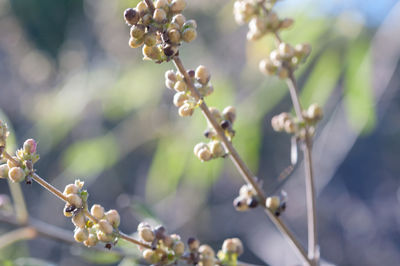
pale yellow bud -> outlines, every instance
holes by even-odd
[[[235,241],[234,241],[231,239],[227,239],[223,242],[222,251],[225,253],[236,253],[236,245]]]
[[[14,167],[18,167],[19,165],[20,164],[16,164],[11,160],[7,160],[7,164],[9,168],[10,169]],[[11,157],[16,161],[19,162],[19,159],[15,156]]]
[[[158,260],[156,253],[156,252],[150,249],[147,249],[143,251],[143,255],[142,253],[144,259],[149,263],[156,263]]]
[[[233,124],[235,122],[236,118],[236,111],[235,107],[231,106],[227,106],[223,111],[222,114],[225,119],[229,121]]]
[[[108,222],[115,228],[117,228],[120,224],[120,216],[118,212],[116,210],[112,209],[105,213],[105,217]]]
[[[66,195],[73,194],[77,194],[79,191],[78,185],[77,187],[75,184],[68,184],[65,188],[63,194]]]
[[[182,40],[186,42],[191,42],[196,39],[197,35],[197,33],[196,29],[192,28],[188,28],[184,30],[182,34]]]
[[[271,196],[273,197],[268,197],[266,200],[266,207],[269,209],[273,212],[278,209],[280,205],[280,201],[279,197],[275,196]]]
[[[235,243],[236,247],[236,252],[240,257],[241,253],[242,255],[244,250],[242,241],[238,238],[232,238],[231,240]]]
[[[114,240],[114,236],[111,234],[107,234],[102,231],[98,231],[96,234],[96,235],[98,239],[99,240],[103,242],[110,242]]]
[[[200,152],[197,153],[197,157],[202,161],[207,161],[211,160],[213,156],[209,149],[208,148],[204,148],[198,151]]]
[[[85,228],[86,224],[86,222],[85,215],[81,212],[80,212],[76,214],[72,217],[72,223],[77,227],[81,228]]]
[[[211,76],[209,70],[205,66],[201,65],[197,67],[195,73],[195,77],[198,82],[204,85],[206,85],[209,81]]]
[[[111,224],[106,220],[105,219],[101,219],[98,223],[99,227],[99,229],[103,232],[108,235],[108,234],[112,234],[113,230],[113,228]]]
[[[160,23],[164,21],[165,19],[166,21],[167,15],[164,9],[158,8],[156,8],[153,15],[153,19],[157,22]]]
[[[186,5],[186,1],[184,0],[173,0],[170,7],[171,11],[175,13],[179,13],[181,12],[185,9]]]
[[[182,81],[177,81],[175,84],[174,89],[178,92],[183,92],[187,90],[187,87],[186,82]]]
[[[183,91],[179,92],[177,92],[174,96],[173,102],[175,106],[179,107],[183,105],[188,98],[187,94]]]
[[[154,239],[155,238],[154,233],[150,228],[146,227],[143,227],[138,230],[139,236],[141,238],[145,241],[148,242],[152,242]]]
[[[322,109],[318,104],[314,103],[315,104],[310,105],[308,109],[307,110],[307,114],[310,119],[315,120],[319,120],[323,117],[323,113]]]
[[[202,256],[204,258],[213,258],[215,257],[215,253],[213,249],[208,245],[201,245],[198,250],[198,251]]]
[[[157,8],[164,8],[168,5],[168,1],[166,0],[157,0],[157,2],[156,0],[154,4],[155,8],[159,9]]]
[[[189,104],[186,103],[184,104],[179,108],[178,113],[181,117],[185,117],[190,116],[193,114],[194,110]]]
[[[8,177],[12,180],[10,181],[17,183],[23,181],[25,179],[26,175],[24,171],[21,167],[14,167],[10,169],[8,173]]]
[[[178,241],[174,243],[173,248],[175,255],[180,256],[184,253],[185,246],[183,242],[182,241]]]
[[[81,198],[82,197],[80,197],[76,194],[68,194],[67,196],[67,200],[69,203],[77,208],[81,208],[83,204],[83,202]]]
[[[179,28],[183,28],[182,27],[186,21],[186,20],[185,16],[181,14],[179,14],[175,15],[172,19],[172,23],[176,23],[179,27]]]
[[[142,39],[143,35],[144,37],[145,31],[145,27],[143,25],[139,24],[140,25],[135,25],[131,27],[130,32],[131,37],[137,39]]]
[[[84,241],[84,245],[88,247],[92,247],[94,246],[98,243],[98,239],[96,235],[94,234],[89,234],[88,238],[86,238],[88,239]]]
[[[104,209],[101,205],[97,204],[96,204],[92,206],[90,211],[93,216],[98,219],[102,219],[104,216]]]
[[[88,239],[89,234],[87,229],[85,228],[76,228],[74,234],[74,239],[78,242],[82,242]]]
[[[222,157],[227,154],[226,153],[224,148],[221,142],[216,140],[214,141],[213,141],[209,144],[209,148],[214,158],[215,157]]]
[[[284,59],[288,59],[292,57],[293,56],[295,51],[293,47],[290,44],[286,43],[281,43],[278,48],[278,50],[280,57]]]
[[[168,30],[168,37],[171,42],[177,44],[180,42],[181,35],[179,30],[177,29],[170,29],[172,30]]]
[[[7,178],[8,176],[9,168],[7,164],[3,164],[1,165],[0,166],[0,178]]]

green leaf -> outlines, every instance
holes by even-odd
[[[374,104],[373,90],[371,80],[371,52],[368,40],[359,40],[351,46],[347,56],[347,66],[345,80],[345,103],[352,128],[357,131],[367,133],[373,129],[376,123],[376,116]]]

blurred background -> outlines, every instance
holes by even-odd
[[[202,164],[192,153],[194,145],[204,140],[205,120],[197,110],[192,118],[180,118],[172,103],[173,93],[165,88],[163,73],[173,67],[172,63],[156,64],[142,60],[141,50],[128,48],[129,28],[124,23],[122,15],[124,9],[135,6],[138,1],[126,0],[32,0],[0,0],[0,100],[1,118],[6,120],[11,129],[15,148],[31,137],[38,141],[41,159],[37,165],[38,173],[61,190],[76,178],[84,180],[89,193],[89,203],[100,203],[106,208],[116,208],[122,216],[121,230],[128,233],[135,232],[137,224],[145,219],[166,225],[169,232],[179,233],[185,239],[193,235],[218,250],[225,238],[240,237],[246,246],[242,261],[259,265],[300,265],[295,254],[260,209],[243,213],[235,212],[232,202],[243,182],[230,161],[221,159]],[[313,47],[312,56],[297,73],[303,106],[316,102],[324,107],[325,117],[318,127],[314,150],[318,212],[318,228],[321,257],[326,265],[397,265],[400,261],[400,181],[398,175],[400,171],[400,67],[400,4],[393,0],[372,1],[352,0],[342,1],[288,0],[277,3],[276,9],[281,16],[295,18],[295,25],[281,36],[292,44],[310,42]],[[306,247],[307,241],[303,166],[301,160],[285,184],[278,183],[277,176],[290,164],[290,137],[274,132],[269,124],[272,116],[292,109],[285,82],[259,74],[258,63],[274,47],[269,36],[255,43],[246,42],[247,27],[235,25],[232,13],[233,1],[189,1],[184,16],[197,20],[199,35],[196,41],[181,48],[181,57],[186,67],[195,69],[200,63],[210,67],[215,93],[206,99],[210,105],[221,109],[228,105],[235,105],[238,111],[234,144],[249,166],[263,181],[267,194],[278,194],[282,188],[289,194],[288,207],[282,218]],[[43,235],[28,234],[29,240],[0,245],[0,265],[133,265],[138,251],[133,245],[120,242],[114,252],[106,252],[49,238]],[[32,223],[43,225],[37,220],[65,229],[66,238],[72,239],[74,225],[62,215],[63,203],[35,184],[21,186]],[[11,212],[7,202],[10,192],[17,193],[19,189],[2,180],[0,186],[2,213]],[[0,238],[18,227],[0,215]]]

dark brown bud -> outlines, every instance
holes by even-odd
[[[221,121],[220,125],[222,129],[226,130],[227,129],[230,127],[230,122],[228,120],[224,120],[222,121]]]
[[[155,237],[158,239],[162,239],[166,236],[165,235],[166,230],[164,226],[161,225],[159,226],[154,229]]]
[[[188,70],[187,72],[190,78],[193,78],[195,75],[195,71],[193,70]]]
[[[124,15],[125,20],[127,24],[131,25],[135,25],[139,21],[140,17],[138,12],[134,9],[133,8],[129,8],[125,10]]]
[[[177,51],[178,50],[176,46],[166,45],[163,49],[164,54],[168,57],[175,55]]]
[[[112,247],[113,246],[109,243],[107,243],[106,245],[105,243],[105,248],[110,250]]]
[[[256,198],[252,197],[253,198],[249,198],[247,202],[248,207],[251,208],[256,208],[258,205],[258,200]]]

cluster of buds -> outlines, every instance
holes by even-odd
[[[273,33],[283,29],[289,28],[293,24],[293,20],[288,18],[283,19],[279,19],[276,13],[272,12],[271,10],[273,6],[276,1],[243,0],[239,0],[234,3],[234,15],[235,19],[238,24],[243,24],[248,23],[249,27],[249,30],[247,34],[247,39],[253,41],[259,39],[263,36],[268,33]]]
[[[283,190],[280,196],[276,196],[268,197],[266,200],[265,204],[268,209],[276,216],[280,216],[282,212],[286,209],[287,201],[287,195]]]
[[[6,140],[9,134],[9,133],[8,129],[7,124],[0,120],[0,157],[1,157],[4,150],[6,146]]]
[[[0,165],[0,178],[9,178],[13,182],[22,182],[24,179],[29,185],[31,182],[31,176],[34,172],[34,165],[40,158],[38,154],[36,154],[37,145],[36,141],[32,139],[29,139],[24,142],[23,147],[16,152],[16,156],[13,156],[12,159],[8,159],[6,164]]]
[[[139,224],[137,229],[140,239],[149,244],[151,248],[147,248],[141,247],[142,254],[145,260],[150,263],[160,265],[168,265],[175,262],[184,254],[185,250],[185,246],[179,235],[173,234],[169,235],[166,230],[164,226],[159,226],[152,228],[147,222],[143,222]]]
[[[289,44],[285,43],[280,43],[277,49],[274,50],[270,53],[269,58],[266,58],[260,61],[259,66],[260,71],[264,74],[269,75],[277,75],[280,79],[285,79],[289,76],[290,72],[294,70],[298,67],[300,63],[304,62],[310,53],[311,51],[311,46],[308,44],[299,44],[293,47]]]
[[[239,192],[239,196],[234,199],[233,204],[236,210],[239,211],[245,211],[249,209],[255,208],[257,207],[259,202],[258,199],[257,194],[252,185],[248,184],[244,184],[240,189]]]
[[[171,90],[175,91],[173,102],[175,106],[179,108],[178,114],[183,117],[190,116],[193,114],[195,108],[199,106],[199,101],[193,96],[186,81],[183,76],[179,71],[175,72],[172,70],[168,70],[165,74],[165,85]],[[201,65],[194,70],[186,71],[191,80],[190,81],[195,87],[199,93],[201,98],[203,98],[211,94],[215,90],[210,82],[211,76],[209,70],[205,66]]]
[[[186,0],[157,0],[151,7],[147,5],[147,1],[140,1],[135,8],[129,8],[125,10],[124,17],[127,24],[131,26],[129,45],[133,48],[141,47],[143,44],[143,51],[144,59],[149,59],[159,63],[166,61],[178,53],[178,49],[182,41],[187,42],[193,41],[197,36],[197,23],[193,20],[187,20],[181,13],[186,6]]]
[[[237,265],[237,259],[243,252],[244,251],[242,241],[238,238],[232,238],[230,239],[226,239],[223,244],[222,249],[219,251],[217,255],[222,265]]]
[[[308,109],[303,111],[303,117],[305,121],[301,123],[297,118],[292,116],[288,113],[284,112],[272,118],[271,123],[272,126],[275,131],[280,132],[284,131],[289,134],[293,134],[300,139],[305,139],[307,134],[312,137],[315,132],[315,124],[322,119],[323,115],[322,108],[318,104],[314,103],[314,104],[310,105]]]
[[[87,201],[88,195],[87,191],[83,189],[84,181],[76,180],[74,184],[68,184],[65,188],[63,193],[66,197],[68,202],[66,204],[64,208],[64,216],[72,218],[72,222],[75,226],[74,237],[77,242],[83,242],[85,246],[90,247],[95,246],[100,241],[105,243],[107,248],[111,248],[112,244],[116,243],[118,239],[118,227],[120,223],[120,218],[119,213],[115,210],[110,210],[106,212],[102,206],[98,204],[93,205],[90,211],[91,216],[95,219],[94,221],[87,218],[85,211],[87,211]]]

